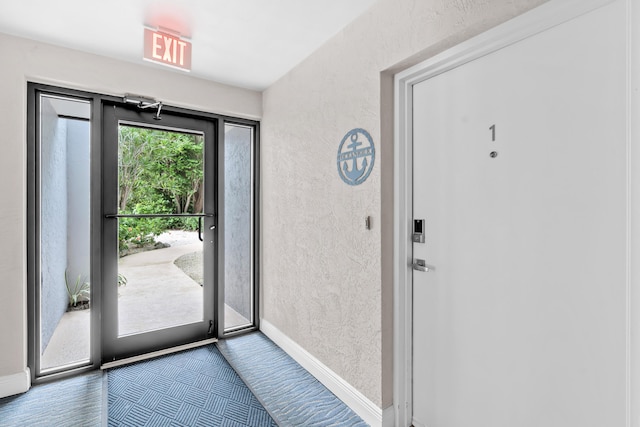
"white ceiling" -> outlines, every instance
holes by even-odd
[[[202,78],[252,89],[263,90],[295,66],[372,5],[377,0],[106,0],[0,0],[0,32],[154,67],[162,67],[143,60],[143,27],[163,27],[178,32],[192,41],[192,75]]]

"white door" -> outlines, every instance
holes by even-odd
[[[444,427],[612,427],[625,425],[625,281],[626,269],[625,28],[625,1],[619,1],[414,85],[413,217],[425,220],[425,243],[413,243],[413,256],[436,268],[430,272],[413,271],[413,421],[415,426]]]

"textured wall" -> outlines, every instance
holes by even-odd
[[[67,128],[65,120],[59,120],[55,111],[48,100],[44,99],[42,103],[41,134],[41,209],[43,213],[41,220],[41,255],[42,259],[41,272],[41,336],[42,349],[43,353],[60,319],[65,312],[68,304],[67,293],[65,283],[65,272],[67,265]]]
[[[0,378],[24,372],[27,363],[26,246],[26,144],[27,80],[116,95],[131,93],[156,97],[168,104],[204,111],[260,119],[262,112],[262,98],[260,93],[193,78],[180,73],[162,70],[155,67],[132,64],[0,34],[0,51],[10,61],[5,61],[0,71],[0,120],[2,155],[0,159],[0,179],[3,184],[0,190],[0,219],[0,234],[3,244],[0,248],[0,311],[2,318],[0,325],[0,341],[3,350],[0,356]]]
[[[67,266],[70,280],[75,281],[80,274],[88,282],[90,275],[90,181],[90,125],[87,121],[63,119],[67,124],[67,198],[68,202],[67,219]]]
[[[392,303],[393,209],[392,72],[414,64],[544,2],[540,0],[381,0],[368,11],[267,90],[264,94],[262,132],[262,312],[264,317],[379,406],[385,408],[392,403]],[[339,178],[336,169],[336,155],[339,143],[348,130],[363,127],[372,135],[377,151],[376,166],[367,181],[358,187],[347,186]],[[367,215],[373,216],[373,230],[365,230],[364,220]]]
[[[225,219],[225,302],[245,318],[250,321],[252,305],[252,261],[253,247],[251,239],[252,223],[252,129],[227,124],[225,128]]]

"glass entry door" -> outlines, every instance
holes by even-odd
[[[160,121],[155,111],[140,110],[135,107],[104,104],[103,196],[103,311],[102,315],[103,363],[214,337],[217,326],[214,314],[217,240],[216,219],[216,122],[163,111]]]

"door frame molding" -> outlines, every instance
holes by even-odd
[[[632,40],[640,40],[640,26],[631,24],[640,20],[640,6],[633,8],[637,0],[552,0],[544,4],[399,73],[394,76],[394,307],[394,368],[393,375],[395,426],[404,427],[412,424],[412,326],[413,311],[412,286],[412,243],[411,239],[413,179],[412,160],[413,99],[412,94],[414,85],[587,13],[616,1],[625,1],[627,13],[627,108],[628,198],[627,221],[628,236],[627,253],[627,311],[626,315],[627,357],[626,363],[627,377],[626,409],[628,426],[640,420],[640,363],[631,360],[640,360],[640,325],[632,328],[632,314],[640,313],[640,262],[632,264],[631,260],[640,258],[640,227],[632,227],[631,218],[640,214],[640,196],[633,193],[631,189],[640,189],[640,143],[631,143],[640,139],[640,120],[631,120],[640,116],[640,97],[637,93],[640,86],[640,55],[633,53],[631,47],[637,48]],[[636,159],[637,168],[632,164],[631,159]],[[634,315],[634,323],[639,323]]]

